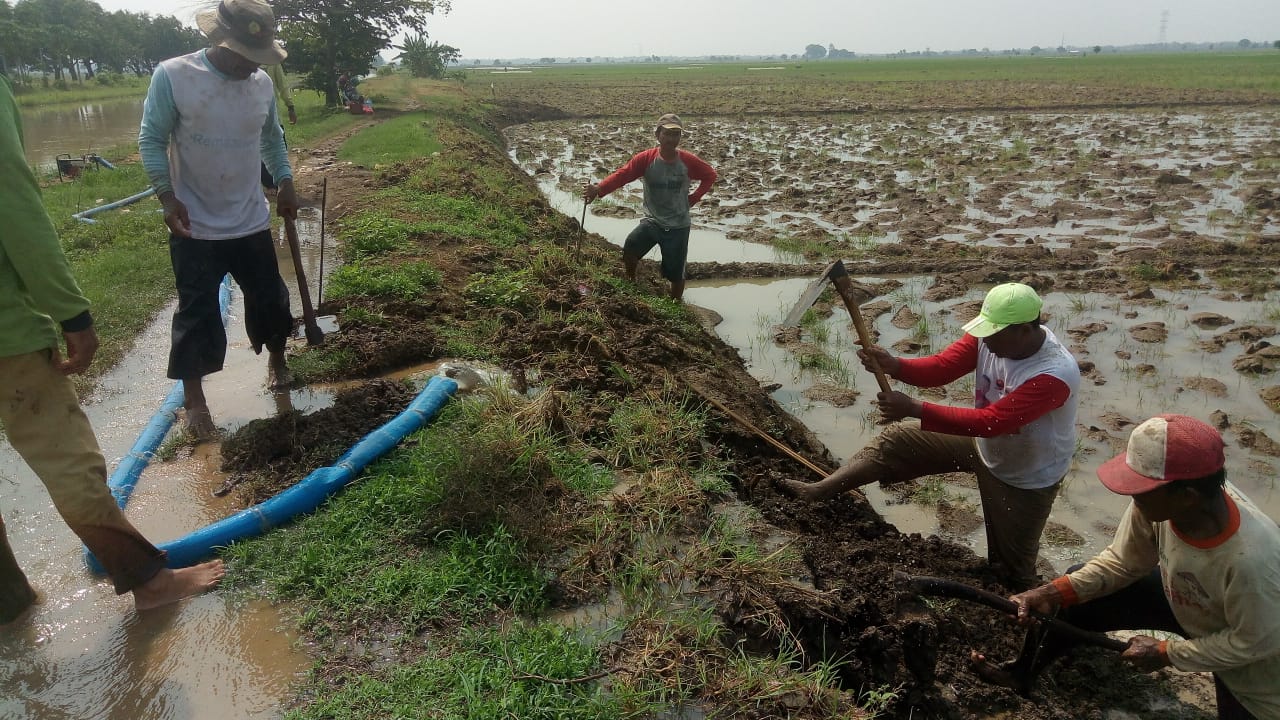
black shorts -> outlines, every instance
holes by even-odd
[[[178,294],[178,306],[173,316],[171,345],[167,374],[170,379],[196,378],[221,370],[225,359],[227,340],[219,305],[219,286],[224,276],[230,273],[243,292],[246,331],[255,352],[260,353],[264,345],[271,351],[282,351],[293,326],[288,291],[281,276],[270,231],[264,230],[246,237],[224,240],[202,240],[171,235],[169,240],[171,260]]]
[[[626,238],[623,248],[624,252],[638,258],[644,257],[655,245],[659,246],[661,253],[661,272],[663,277],[672,282],[683,281],[687,258],[690,227],[664,229],[651,220],[643,219]]]

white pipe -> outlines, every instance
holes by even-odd
[[[119,208],[136,202],[155,193],[154,187],[149,187],[147,190],[114,202],[98,206],[73,214],[72,217],[83,222],[94,224],[95,220],[90,219],[90,216],[102,211]]]

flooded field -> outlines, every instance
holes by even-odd
[[[903,355],[928,355],[958,337],[992,282],[1027,281],[1043,292],[1047,326],[1072,349],[1083,371],[1077,457],[1045,538],[1044,559],[1056,571],[1104,547],[1126,502],[1102,488],[1092,471],[1122,448],[1132,425],[1158,412],[1185,412],[1218,422],[1229,440],[1230,478],[1269,512],[1280,517],[1280,492],[1276,491],[1278,382],[1273,373],[1280,358],[1267,345],[1280,324],[1275,264],[1260,256],[1250,272],[1222,268],[1280,240],[1275,179],[1280,163],[1280,112],[1212,109],[1202,112],[1035,113],[686,119],[685,148],[714,164],[722,179],[694,213],[691,278],[685,300],[720,314],[716,332],[737,349],[753,375],[841,459],[847,459],[880,430],[871,402],[877,388],[856,360],[849,317],[840,306],[797,336],[779,336],[776,327],[807,285],[813,264],[842,258],[870,284],[891,281],[864,311],[882,344]],[[537,123],[508,129],[510,153],[562,212],[576,218],[583,208],[576,192],[586,178],[598,180],[653,142],[648,120]],[[878,510],[904,530],[943,534],[984,552],[976,489],[945,478],[902,491],[869,490]],[[590,207],[585,227],[620,245],[639,213],[641,186],[635,183]],[[904,390],[928,400],[959,405],[971,404],[971,382],[963,380],[942,391]],[[731,263],[776,264],[761,278],[745,280]],[[1168,260],[1168,247],[1186,248]]]

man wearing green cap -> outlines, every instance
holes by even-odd
[[[919,419],[890,427],[850,462],[816,484],[783,480],[782,489],[800,498],[815,502],[872,482],[892,483],[940,473],[967,471],[976,474],[985,517],[989,560],[1005,577],[1009,587],[1022,590],[1038,583],[1035,566],[1040,536],[1075,449],[1075,423],[1080,375],[1077,362],[1040,320],[1042,301],[1031,286],[1008,282],[989,290],[978,316],[963,326],[966,335],[936,355],[922,358],[897,358],[876,345],[859,350],[859,357],[869,370],[878,365],[887,375],[915,387],[938,387],[974,372],[976,405],[971,409],[926,403],[897,391],[877,394],[878,407],[886,420]]]

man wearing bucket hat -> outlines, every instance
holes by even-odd
[[[873,362],[891,377],[917,387],[941,387],[973,371],[975,384],[975,406],[971,409],[924,402],[897,391],[877,394],[878,407],[886,420],[919,419],[891,426],[845,465],[817,483],[784,480],[781,489],[805,500],[818,501],[872,482],[897,483],[928,475],[960,471],[976,474],[985,520],[989,559],[1011,588],[1024,589],[1038,583],[1035,566],[1040,536],[1075,450],[1075,423],[1080,375],[1077,362],[1040,321],[1041,298],[1026,284],[1005,283],[988,291],[978,316],[963,326],[965,335],[938,354],[922,358],[898,358],[875,346],[858,350],[863,363],[870,371]]]
[[[690,210],[711,188],[717,178],[717,173],[711,166],[694,154],[678,148],[683,136],[683,124],[677,115],[669,113],[659,117],[655,130],[658,146],[638,153],[619,169],[597,184],[588,182],[584,187],[583,198],[587,204],[637,179],[643,180],[644,200],[644,217],[626,239],[623,249],[624,270],[629,281],[635,282],[639,261],[656,245],[661,249],[661,273],[670,283],[670,298],[681,300],[685,285],[685,271],[691,222]],[[698,187],[690,192],[692,180],[698,181]]]
[[[1012,597],[1021,624],[1031,625],[1018,660],[997,667],[977,652],[970,658],[982,678],[1028,693],[1038,673],[1076,644],[1073,640],[1034,624],[1030,610],[1053,614],[1080,628],[1096,631],[1127,630],[1165,631],[1182,637],[1162,640],[1145,634],[1132,637],[1122,657],[1143,672],[1171,666],[1184,671],[1213,672],[1220,719],[1280,719],[1280,527],[1226,480],[1224,442],[1216,429],[1190,416],[1172,414],[1153,417],[1132,430],[1126,451],[1099,467],[1098,478],[1113,492],[1132,497],[1108,549],[1050,583]]]
[[[244,293],[246,330],[255,353],[268,348],[271,384],[286,385],[285,341],[293,328],[287,290],[280,275],[270,229],[270,206],[260,186],[260,168],[264,163],[278,186],[276,209],[281,216],[295,218],[298,204],[277,111],[273,83],[258,66],[282,62],[287,54],[275,39],[275,22],[271,7],[261,0],[223,0],[215,8],[199,13],[197,23],[212,44],[210,48],[162,62],[156,69],[146,98],[139,140],[142,161],[164,208],[164,220],[171,234],[169,244],[179,300],[173,319],[168,377],[183,380],[187,427],[198,437],[210,437],[215,429],[202,386],[202,377],[222,369],[227,341],[220,313],[218,287],[224,275],[230,272]]]

